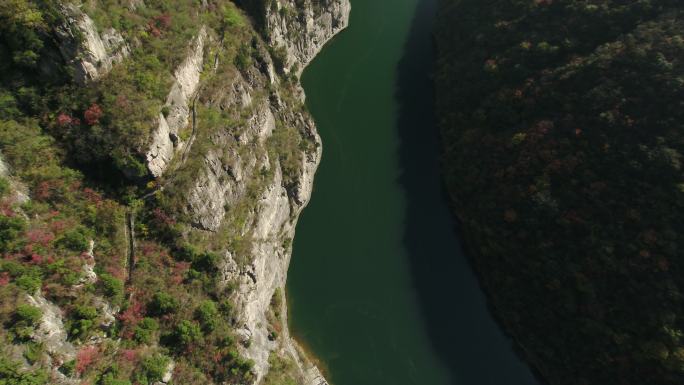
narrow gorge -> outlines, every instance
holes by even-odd
[[[679,245],[684,243],[684,139],[684,25],[680,0],[0,0],[0,385],[679,385],[684,383],[684,281]]]

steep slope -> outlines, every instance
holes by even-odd
[[[532,365],[550,384],[680,384],[684,378],[684,314],[682,310],[682,215],[684,208],[681,160],[684,141],[684,28],[681,2],[665,0],[637,1],[510,1],[443,0],[436,37],[439,53],[437,68],[438,115],[443,135],[445,180],[473,262],[490,297],[494,311]]]
[[[314,173],[322,150],[313,122],[302,105],[303,91],[283,63],[271,59],[275,49],[254,30],[250,18],[229,1],[208,1],[197,7],[185,2],[34,2],[18,0],[0,4],[2,69],[0,151],[3,157],[0,284],[2,330],[1,371],[32,381],[47,377],[56,383],[126,384],[131,383],[278,383],[325,384],[319,370],[306,360],[287,333],[283,292],[295,224],[310,195]],[[288,36],[307,48],[305,56],[294,56],[289,64],[302,68],[325,41],[346,25],[346,15],[340,15],[345,22],[319,31],[311,42],[293,32]],[[297,3],[297,10],[311,15],[314,27],[302,29],[311,32],[330,23],[324,16],[348,3],[342,0],[315,7],[309,2]],[[255,18],[271,17],[271,8],[249,8]],[[298,18],[287,22],[294,29]],[[278,43],[294,45],[289,39]]]

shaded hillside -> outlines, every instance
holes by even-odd
[[[488,292],[495,312],[534,367],[550,384],[680,384],[684,379],[684,313],[682,297],[684,286],[684,263],[681,248],[684,244],[684,175],[681,164],[684,147],[684,25],[681,2],[665,0],[637,1],[622,0],[590,1],[567,0],[499,1],[443,0],[436,35],[439,54],[436,77],[439,119],[444,141],[444,176],[474,264]]]

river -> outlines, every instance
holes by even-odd
[[[353,0],[350,27],[335,38],[303,73],[302,82],[307,94],[307,104],[317,124],[324,144],[324,156],[315,180],[313,196],[298,225],[287,287],[290,310],[290,326],[294,334],[322,363],[330,382],[335,385],[533,385],[537,383],[524,363],[514,353],[511,341],[504,335],[488,311],[484,296],[461,250],[440,181],[438,135],[432,115],[433,93],[429,78],[433,57],[430,34],[437,0]]]

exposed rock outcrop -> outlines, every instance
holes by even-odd
[[[27,299],[30,304],[40,309],[42,316],[40,323],[34,332],[33,339],[44,346],[49,361],[47,366],[52,368],[52,375],[57,384],[65,385],[78,384],[79,380],[67,377],[57,370],[61,364],[75,359],[76,355],[76,348],[67,339],[68,335],[62,320],[62,314],[60,308],[46,299],[39,291],[33,295],[27,295]]]
[[[213,141],[221,150],[209,151],[205,158],[205,169],[198,179],[188,198],[189,213],[197,227],[207,230],[218,230],[228,210],[243,197],[256,173],[268,169],[274,176],[260,194],[256,207],[247,218],[243,234],[250,234],[252,240],[249,261],[246,265],[236,262],[237,256],[227,250],[222,270],[224,281],[238,283],[233,299],[236,304],[238,317],[238,334],[245,344],[244,354],[255,362],[256,383],[269,371],[269,355],[274,350],[293,359],[306,385],[328,384],[319,369],[311,363],[285,330],[279,340],[270,339],[267,315],[274,292],[279,288],[284,290],[291,253],[289,245],[293,237],[298,216],[309,200],[313,185],[313,177],[321,156],[321,143],[312,120],[306,113],[295,112],[275,94],[268,103],[251,98],[253,84],[239,76],[230,91],[234,94],[226,108],[243,108],[252,104],[252,114],[235,138],[225,133],[217,135]],[[282,0],[264,10],[268,43],[277,51],[282,46],[286,52],[286,67],[301,71],[331,37],[347,26],[350,9],[348,0],[329,1],[327,6],[314,5],[313,1],[305,1],[303,5],[290,0]],[[267,152],[258,150],[277,128],[276,119],[291,127],[295,127],[314,144],[315,151],[302,151],[298,175],[289,175],[290,180],[285,181],[282,167],[278,159],[269,159]],[[262,73],[267,79],[274,76],[263,68]],[[298,12],[305,17],[299,18],[293,12]],[[281,11],[284,7],[291,12]]]
[[[2,153],[0,153],[0,177],[8,179],[12,191],[14,195],[14,199],[17,203],[22,204],[27,202],[30,200],[26,186],[21,183],[13,178],[11,178],[11,170],[5,162],[3,158]]]
[[[204,47],[207,36],[207,29],[203,26],[191,44],[190,53],[174,73],[175,79],[166,101],[164,108],[167,114],[159,113],[157,129],[153,131],[150,148],[146,154],[147,167],[153,177],[161,176],[173,158],[175,151],[181,148],[183,144],[179,137],[179,131],[188,125],[191,109],[190,103],[199,85],[201,72],[203,67]]]
[[[59,47],[63,57],[74,68],[74,80],[78,83],[83,84],[91,80],[96,79],[109,72],[114,64],[121,61],[130,54],[130,48],[121,34],[113,28],[107,29],[100,34],[92,19],[73,4],[64,4],[61,10],[65,21],[55,32],[60,42]]]
[[[236,109],[251,107],[252,112],[238,132],[234,134],[224,130],[217,131],[211,138],[216,145],[204,155],[205,170],[198,175],[188,197],[189,213],[196,227],[216,232],[223,223],[227,207],[234,206],[243,198],[255,173],[263,169],[270,169],[271,165],[264,144],[275,129],[275,118],[270,106],[266,101],[253,102],[250,95],[254,88],[238,74],[232,87],[233,95],[224,106]]]
[[[348,25],[351,6],[349,0],[334,0],[321,2],[312,0],[299,1],[295,0],[279,0],[270,3],[266,6],[265,23],[264,27],[270,44],[275,50],[284,49],[286,53],[284,67],[285,72],[292,70],[299,75],[307,64],[314,58],[326,42]]]
[[[286,330],[278,341],[270,338],[267,315],[275,291],[279,288],[284,290],[291,253],[289,246],[294,234],[298,216],[309,200],[313,185],[313,176],[320,160],[322,147],[312,119],[305,113],[295,112],[274,93],[268,102],[253,99],[253,88],[266,86],[239,76],[227,94],[233,94],[225,108],[245,108],[251,105],[251,115],[236,136],[224,132],[216,135],[213,141],[217,146],[205,156],[205,167],[188,197],[188,211],[197,227],[214,231],[220,227],[227,212],[243,198],[256,174],[266,169],[274,176],[261,191],[257,204],[246,220],[242,233],[251,235],[251,249],[247,264],[237,263],[235,254],[227,250],[222,270],[224,281],[238,283],[233,299],[237,307],[238,321],[238,334],[245,344],[244,354],[255,362],[256,384],[265,376],[269,369],[269,356],[274,350],[293,359],[306,385],[328,384],[319,369],[308,360]],[[279,0],[267,5],[264,14],[267,39],[275,52],[284,49],[286,53],[284,70],[293,69],[299,73],[319,51],[325,43],[348,24],[350,5],[348,0],[333,0],[324,5],[310,1]],[[296,129],[314,145],[314,151],[302,151],[298,175],[289,175],[289,180],[285,181],[283,169],[278,159],[270,159],[263,145],[277,128],[276,119]],[[261,70],[262,77],[273,82],[272,65],[265,64]]]

